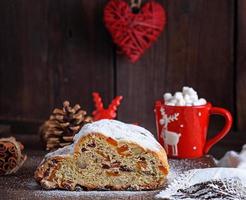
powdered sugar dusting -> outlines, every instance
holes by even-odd
[[[97,122],[86,124],[80,131],[80,132],[75,135],[73,140],[74,142],[73,144],[69,145],[52,152],[48,153],[45,157],[46,159],[51,157],[58,156],[72,155],[73,153],[74,148],[74,144],[82,137],[86,136],[87,134],[94,133],[100,133],[108,137],[110,137],[119,141],[123,141],[132,142],[136,143],[142,147],[153,151],[158,151],[163,148],[149,131],[139,126],[131,124],[127,124],[116,120],[110,120],[104,119],[106,120],[95,121]]]
[[[78,134],[75,135],[74,140],[75,143],[82,137],[90,133],[100,133],[108,137],[110,137],[119,141],[124,141],[137,143],[138,144],[144,148],[147,149],[154,151],[158,151],[163,148],[157,141],[151,133],[147,130],[146,129],[136,125],[128,124],[115,120],[109,120],[105,119],[105,120],[96,121],[96,122],[88,124],[83,127]]]
[[[168,179],[168,183],[170,183],[176,178],[182,174],[186,171],[193,169],[208,168],[212,167],[214,166],[214,162],[212,157],[210,156],[205,156],[205,157],[198,159],[194,162],[192,160],[188,159],[169,159],[170,171],[167,177]]]
[[[139,195],[139,199],[141,197],[143,197],[143,195],[150,195],[150,193],[156,193],[156,191],[71,191],[53,190],[49,191],[39,190],[34,193],[36,197],[51,198],[57,198],[61,199],[65,197],[70,197],[74,198],[79,197],[82,199],[88,197],[90,197],[90,199],[98,199],[102,198],[107,199],[127,199],[131,197],[137,198]]]
[[[73,154],[73,150],[74,144],[73,144],[66,146],[62,148],[60,148],[55,151],[51,152],[47,154],[46,154],[45,158],[48,158],[56,156],[62,156],[67,155],[71,154],[69,155]]]

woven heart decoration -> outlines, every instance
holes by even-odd
[[[123,0],[110,0],[107,4],[104,10],[104,21],[107,28],[110,33],[111,33],[114,43],[118,45],[123,53],[129,58],[131,62],[135,63],[151,45],[158,37],[163,30],[166,23],[166,16],[164,8],[158,3],[153,0],[144,4],[142,7],[139,7],[139,12],[135,13],[132,12],[132,7],[129,6],[128,3]]]

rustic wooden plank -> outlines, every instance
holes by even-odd
[[[105,102],[108,103],[113,96],[113,56],[112,43],[104,27],[102,19],[103,7],[107,0],[96,2],[83,0],[67,1],[23,1],[0,1],[0,48],[1,52],[0,65],[0,119],[7,120],[38,121],[47,117],[55,105],[60,107],[63,100],[67,99],[74,103],[79,103],[91,112],[93,105],[91,94],[94,91],[99,91],[102,95]]]
[[[232,0],[226,1],[220,0],[210,1],[202,0],[194,1],[190,0],[180,1],[167,1],[161,0],[160,3],[166,7],[168,15],[168,23],[166,29],[161,35],[157,42],[149,49],[139,62],[133,65],[121,56],[117,56],[117,93],[122,95],[126,98],[120,109],[119,118],[125,121],[134,122],[138,122],[142,125],[154,131],[155,129],[153,108],[155,100],[161,98],[164,91],[169,91],[173,92],[180,89],[183,85],[188,85],[193,87],[198,91],[201,96],[205,97],[214,104],[227,108],[233,112],[233,68],[232,64],[233,58],[232,50],[233,44],[233,17],[234,9]]]
[[[51,81],[50,80],[50,71],[47,65],[47,42],[46,31],[47,27],[46,10],[47,12],[46,0],[42,1],[27,1],[22,0],[18,1],[0,1],[0,50],[1,54],[0,61],[0,117],[6,119],[30,119],[34,120],[46,117],[47,114],[52,106],[52,96],[50,92]]]
[[[92,111],[93,105],[91,93],[96,90],[101,93],[105,102],[108,103],[113,96],[113,48],[112,43],[102,21],[102,13],[106,0],[98,2],[93,1],[81,0],[70,1],[64,0],[59,0],[55,1],[50,1],[49,18],[49,66],[53,68],[53,72],[55,99],[55,105],[60,106],[63,100],[67,99],[74,103],[79,103],[87,110]]]
[[[245,105],[246,99],[246,95],[245,91],[246,85],[246,56],[245,58],[246,50],[246,15],[245,11],[246,7],[246,2],[242,0],[239,0],[238,3],[237,10],[238,8],[237,22],[238,20],[237,27],[237,56],[236,77],[236,84],[237,104],[237,115],[238,129],[242,131],[246,131],[246,103]]]

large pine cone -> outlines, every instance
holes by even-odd
[[[82,110],[80,106],[77,104],[73,107],[71,107],[69,102],[64,100],[63,104],[63,108],[61,109],[56,108],[53,112],[48,120],[44,122],[44,124],[40,127],[39,131],[46,148],[46,150],[53,150],[62,147],[66,146],[72,143],[74,135],[81,129],[84,124],[92,122],[92,118],[88,116],[86,116],[86,111]]]

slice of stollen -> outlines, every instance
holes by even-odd
[[[169,168],[165,151],[150,132],[143,128],[135,125],[127,124],[114,120],[102,120],[85,125],[77,135],[75,135],[73,144],[57,150],[57,151],[47,154],[35,173],[35,178],[44,188],[51,189],[58,188],[70,190],[74,190],[78,187],[89,190],[99,189],[122,190],[143,190],[154,189],[160,187],[164,184]]]

